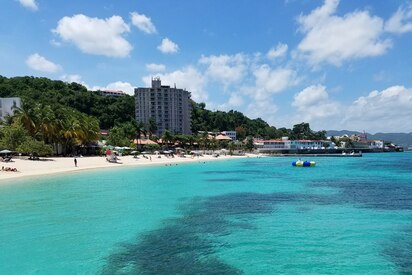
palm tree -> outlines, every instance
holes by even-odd
[[[27,104],[23,103],[21,107],[16,107],[14,110],[14,120],[20,123],[29,133],[32,137],[34,137],[36,133],[37,128],[36,121],[37,123],[37,118],[35,113],[33,112],[33,108],[32,108]]]
[[[74,145],[78,141],[85,137],[81,130],[81,125],[80,121],[76,118],[75,113],[71,110],[65,109],[63,113],[63,118],[61,122],[61,126],[59,134],[59,138],[63,146],[64,152],[67,153],[68,149]]]
[[[140,143],[139,145],[139,141],[141,140],[141,135],[143,134],[146,138],[147,133],[144,123],[140,121],[141,122],[134,121],[134,128],[137,141],[137,149],[141,148],[142,147]]]
[[[3,117],[3,121],[0,121],[0,125],[5,126],[9,126],[13,124],[14,117],[12,115],[8,114],[7,114]]]
[[[162,136],[162,139],[165,144],[166,144],[166,148],[168,148],[168,146],[169,142],[173,142],[174,137],[173,136],[170,132],[171,131],[165,130]]]
[[[233,155],[233,151],[235,150],[236,146],[235,142],[231,141],[228,143],[229,153],[231,155]]]
[[[46,144],[51,142],[54,138],[56,133],[57,124],[56,126],[56,118],[54,113],[50,106],[45,106],[43,107],[39,105],[36,105],[34,110],[38,115],[38,125],[37,130],[40,137]]]
[[[97,119],[86,115],[82,115],[82,122],[80,127],[81,129],[79,130],[83,133],[80,136],[80,140],[81,144],[85,145],[89,143],[97,141],[99,138],[99,131],[100,133],[99,123]]]
[[[203,150],[204,150],[208,149],[209,145],[209,135],[207,131],[203,131],[201,134],[199,142],[203,145]]]
[[[158,130],[157,124],[155,118],[151,117],[150,117],[148,122],[147,125],[147,131],[149,135],[149,137],[150,139],[155,132],[156,134],[157,128]]]

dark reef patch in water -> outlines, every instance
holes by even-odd
[[[350,165],[349,164],[350,169],[359,170],[374,170],[378,171],[382,169],[383,170],[390,170],[399,173],[412,173],[412,159],[406,158],[404,158],[400,161],[395,162],[392,160],[387,160],[383,158],[378,161],[370,161],[354,163]]]
[[[358,179],[340,179],[318,182],[310,184],[311,187],[329,187],[342,189],[340,193],[336,195],[332,195],[329,197],[330,203],[337,204],[349,203],[352,204],[358,204],[363,207],[387,210],[412,210],[412,186],[400,182],[386,181],[381,178],[377,179],[371,178],[364,178]]]
[[[134,242],[120,244],[120,252],[110,255],[107,259],[107,263],[101,274],[116,274],[122,272],[144,274],[241,274],[242,271],[225,263],[214,255],[215,247],[220,247],[227,244],[217,242],[215,237],[229,234],[234,230],[251,230],[255,227],[250,223],[256,216],[273,212],[276,204],[300,200],[299,195],[278,193],[267,194],[251,193],[234,193],[208,198],[195,197],[178,208],[182,210],[182,217],[165,221],[163,227],[143,235]]]
[[[390,243],[386,245],[382,253],[386,257],[397,266],[399,274],[412,274],[412,227],[402,231],[391,239]]]
[[[258,216],[272,214],[278,204],[293,204],[301,211],[309,211],[308,204],[327,205],[353,204],[359,207],[388,210],[412,210],[412,187],[404,182],[396,182],[371,178],[341,178],[315,182],[308,185],[313,188],[322,187],[337,188],[340,192],[332,194],[288,193],[233,193],[210,197],[197,197],[183,201],[179,208],[182,217],[165,221],[162,227],[141,236],[133,242],[120,244],[120,252],[110,255],[107,259],[107,263],[102,272],[104,274],[128,273],[151,274],[241,274],[242,271],[218,258],[215,254],[218,247],[230,245],[219,241],[219,236],[230,234],[235,230],[254,230],[252,222]],[[410,230],[407,237],[395,239],[383,252],[401,271],[409,272],[412,264],[411,252],[412,242]],[[211,171],[213,175],[239,173],[236,171]],[[212,179],[209,181],[222,181],[219,179]],[[249,171],[255,174],[255,169]],[[402,245],[397,244],[402,241]]]
[[[195,229],[189,226],[183,226],[177,222],[173,222],[161,229],[146,234],[134,243],[126,244],[122,244],[122,251],[110,256],[102,274],[118,274],[124,272],[128,274],[215,274],[219,273],[228,274],[242,274],[239,270],[225,263],[212,255],[215,243],[207,239],[197,235]]]

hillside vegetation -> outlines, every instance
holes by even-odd
[[[0,76],[0,97],[20,97],[25,105],[32,106],[36,103],[46,106],[49,105],[54,109],[60,107],[68,107],[93,117],[98,118],[101,129],[109,129],[118,123],[129,121],[134,119],[135,106],[134,105],[134,97],[127,95],[123,97],[114,97],[102,96],[98,93],[89,91],[83,86],[77,83],[68,83],[57,80],[51,80],[47,78],[26,77],[18,77],[8,78]]]
[[[26,110],[31,106],[37,106],[37,108],[49,108],[58,113],[61,110],[72,109],[97,119],[101,129],[110,129],[117,125],[133,122],[134,120],[135,104],[133,96],[127,95],[120,97],[101,96],[99,92],[89,91],[83,86],[77,83],[68,83],[58,80],[51,80],[47,78],[30,77],[30,76],[7,78],[0,75],[0,97],[21,97]],[[192,102],[192,132],[196,133],[199,131],[236,131],[239,139],[243,139],[248,136],[260,137],[267,139],[272,139],[287,136],[293,139],[325,139],[325,131],[316,132],[311,130],[308,123],[303,123],[295,125],[292,129],[282,128],[278,128],[271,126],[261,118],[251,119],[244,115],[240,112],[232,110],[228,112],[207,110],[205,103],[200,103]]]

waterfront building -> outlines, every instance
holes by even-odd
[[[191,113],[192,107],[190,98],[191,94],[184,89],[180,89],[173,87],[161,85],[161,81],[160,78],[153,78],[151,88],[135,88],[135,109],[136,121],[148,124],[150,119],[154,119],[157,125],[156,135],[161,136],[166,129],[173,134],[191,134]]]
[[[236,135],[236,131],[224,131],[220,134],[222,134],[231,138],[233,141],[236,140],[237,136]]]
[[[254,139],[254,145],[257,149],[259,153],[270,153],[293,152],[299,150],[314,150],[325,149],[324,145],[324,141],[316,140],[290,140],[286,137],[281,138],[283,139],[277,140],[262,140]]]
[[[15,107],[16,108],[20,108],[21,106],[21,99],[18,97],[14,97],[10,98],[0,98],[0,120],[4,120],[4,116],[5,117],[8,115],[13,115]]]
[[[382,140],[372,140],[368,141],[369,143],[369,148],[372,150],[378,151],[382,151],[384,148],[384,141]]]

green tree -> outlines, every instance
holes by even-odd
[[[165,147],[168,148],[168,144],[174,141],[174,136],[169,132],[171,131],[166,130],[163,132],[162,139],[163,143],[167,146]]]
[[[33,108],[30,108],[29,104],[23,102],[22,106],[20,108],[16,108],[14,111],[13,121],[15,121],[19,123],[28,131],[31,136],[34,136],[37,130],[37,126],[36,124],[37,118]]]
[[[115,146],[129,146],[130,144],[130,140],[125,134],[124,129],[120,126],[116,126],[111,129],[109,134],[107,138],[107,144],[109,144]]]
[[[151,138],[153,134],[156,134],[158,128],[157,125],[155,118],[151,117],[150,117],[147,125],[147,129],[149,134],[149,138]]]
[[[147,151],[152,152],[158,150],[160,150],[160,145],[158,144],[147,144],[145,145],[144,146],[144,150]]]
[[[246,137],[246,129],[244,127],[240,126],[239,126],[235,128],[236,134],[237,139],[240,140],[244,140]]]
[[[39,141],[32,138],[28,138],[16,148],[16,151],[20,153],[31,153],[36,154],[39,156],[45,156],[52,155],[53,153],[53,147],[50,145],[45,144],[43,141]]]
[[[7,149],[13,151],[15,151],[19,145],[25,142],[30,136],[27,130],[18,123],[16,121],[14,124],[3,127],[0,131],[0,148],[3,149]]]
[[[247,136],[246,144],[245,146],[246,150],[251,151],[254,149],[253,138],[249,136],[248,138]]]
[[[236,149],[236,145],[235,142],[232,141],[228,143],[229,154],[232,155],[233,155],[234,150]]]

